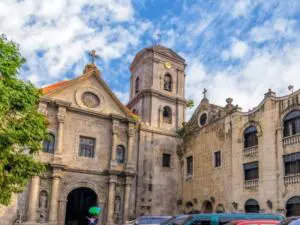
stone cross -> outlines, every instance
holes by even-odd
[[[207,89],[205,87],[202,93],[203,93],[203,98],[206,98]]]
[[[96,63],[95,62],[95,58],[96,59],[100,56],[97,55],[95,50],[93,50],[89,52],[89,56],[91,57],[92,64]]]

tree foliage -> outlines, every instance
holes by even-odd
[[[40,93],[38,89],[33,86],[30,82],[26,82],[19,79],[18,74],[21,67],[25,62],[25,59],[20,55],[18,47],[14,42],[7,40],[3,34],[0,38],[0,204],[9,205],[12,194],[20,192],[24,188],[30,177],[40,174],[43,170],[44,166],[36,160],[36,156],[41,147],[43,141],[47,135],[45,118],[37,109]]]

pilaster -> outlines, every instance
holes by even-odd
[[[128,176],[126,177],[125,190],[124,207],[124,214],[123,219],[125,224],[128,220],[129,222],[129,211],[130,199],[131,187],[133,178],[132,176]]]
[[[116,158],[116,147],[118,142],[119,130],[119,120],[113,119],[112,128],[112,140],[111,157],[111,169],[115,169],[117,165]]]
[[[51,197],[50,202],[50,206],[49,221],[54,223],[57,221],[58,217],[58,200],[59,196],[60,180],[62,176],[62,171],[61,169],[53,168],[52,181]]]
[[[117,176],[115,174],[111,174],[113,175],[110,175],[109,184],[109,188],[108,205],[107,223],[109,225],[113,225],[114,223],[113,217],[114,213],[115,197],[116,188]]]
[[[35,222],[37,219],[37,210],[39,198],[40,181],[40,177],[38,176],[34,176],[33,178],[32,176],[30,187],[29,201],[28,204],[28,221],[31,222]]]
[[[132,158],[133,152],[133,142],[135,134],[135,124],[131,123],[129,123],[128,128],[128,144],[127,155],[127,159],[126,170],[130,172],[134,169]]]
[[[54,161],[59,162],[60,162],[62,158],[63,148],[64,129],[64,125],[66,112],[66,107],[64,106],[59,106],[57,116],[58,129],[57,136],[57,142],[55,151],[54,156]]]

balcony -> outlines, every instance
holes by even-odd
[[[295,134],[297,135],[293,135],[291,136],[285,137],[282,139],[283,145],[284,146],[291,145],[295,144],[300,143],[300,134]]]
[[[245,180],[245,181],[244,185],[245,189],[257,190],[258,186],[258,179],[255,179],[251,180]]]
[[[243,152],[243,155],[246,157],[256,156],[258,152],[258,145],[254,146],[253,146],[245,148]]]
[[[284,177],[284,184],[287,185],[291,184],[300,183],[300,174],[292,174],[294,175],[289,175]]]

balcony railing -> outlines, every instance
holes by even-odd
[[[295,134],[297,135],[294,135],[286,137],[283,138],[283,146],[292,145],[298,143],[300,143],[300,134]]]
[[[300,183],[300,174],[296,174],[292,175],[289,175],[284,177],[284,184],[286,185],[291,184]]]
[[[245,183],[245,188],[248,189],[257,189],[258,187],[258,179],[255,179],[251,180],[246,180]]]
[[[258,151],[258,145],[254,146],[252,146],[250,147],[244,148],[243,154],[245,154],[243,155],[247,157],[249,156],[253,156],[257,155]]]

